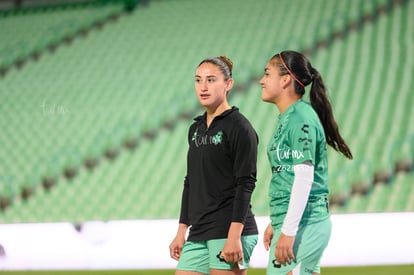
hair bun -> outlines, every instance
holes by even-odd
[[[223,55],[219,56],[219,58],[227,64],[230,70],[231,73],[233,66],[233,62],[227,57]]]

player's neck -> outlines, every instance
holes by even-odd
[[[276,105],[278,109],[280,114],[284,113],[291,105],[295,103],[299,100],[302,99],[298,96],[289,96],[291,97],[286,97],[277,102],[276,101]]]

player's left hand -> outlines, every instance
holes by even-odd
[[[243,259],[243,253],[242,244],[240,239],[234,240],[230,240],[228,239],[225,244],[222,250],[221,255],[227,263],[236,263]]]
[[[266,250],[268,251],[270,248],[274,233],[273,234],[273,229],[271,225],[272,224],[269,224],[266,229],[264,233],[263,239],[263,243]]]

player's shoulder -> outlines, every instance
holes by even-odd
[[[254,129],[249,119],[240,111],[238,107],[234,107],[233,106],[232,111],[229,115],[232,125],[238,128],[245,128],[254,130]]]
[[[294,108],[292,108],[291,112],[289,115],[289,124],[300,124],[304,123],[311,124],[317,124],[319,120],[318,116],[313,108],[309,103],[302,100],[301,101],[296,104],[295,104]]]

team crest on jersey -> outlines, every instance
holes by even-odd
[[[195,140],[197,136],[198,130],[197,128],[192,137],[192,141],[196,141]]]
[[[213,144],[217,145],[221,143],[222,141],[223,132],[221,131],[220,130],[217,134],[212,137],[212,140]]]

